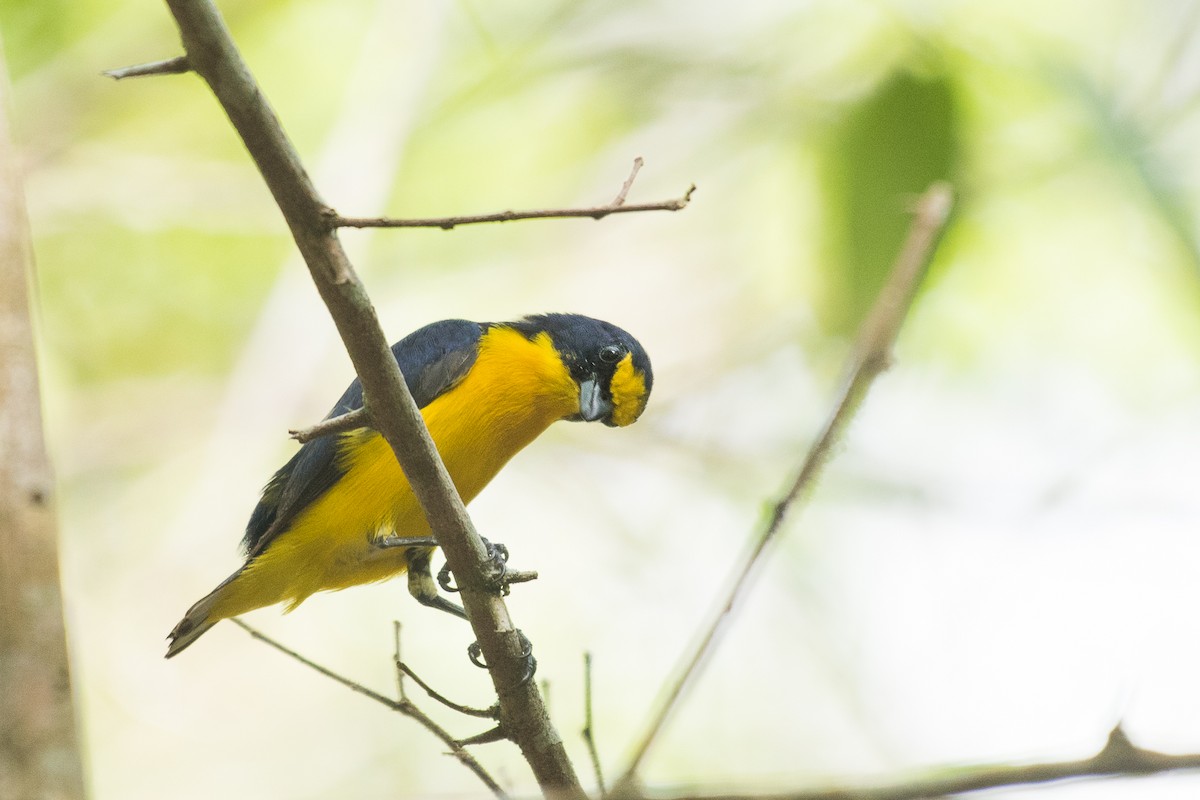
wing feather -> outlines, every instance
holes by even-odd
[[[302,510],[331,488],[344,473],[339,467],[337,458],[340,436],[325,436],[307,443],[271,478],[249,520],[242,545],[251,559],[262,552],[279,533],[285,530]],[[395,343],[391,349],[419,408],[423,408],[459,383],[474,364],[484,325],[466,320],[443,320],[426,326]],[[363,407],[363,393],[360,381],[356,377],[326,417],[330,418]]]

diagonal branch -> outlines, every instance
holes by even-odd
[[[930,187],[919,201],[909,234],[873,307],[860,327],[847,376],[831,416],[811,447],[795,480],[775,506],[768,522],[757,536],[748,555],[735,574],[733,582],[723,602],[702,629],[694,649],[683,657],[675,679],[671,682],[613,793],[631,792],[643,759],[687,689],[692,685],[713,649],[734,607],[749,586],[755,568],[778,533],[794,501],[812,486],[875,379],[890,364],[892,348],[952,206],[952,195],[949,185],[939,183]]]
[[[382,332],[373,305],[328,222],[330,211],[316,190],[278,120],[236,48],[220,14],[211,0],[166,0],[178,26],[189,66],[204,79],[238,132],[282,212],[361,381],[367,403],[374,410],[375,424],[392,448],[453,571],[461,579],[463,603],[500,700],[502,729],[521,749],[543,791],[560,797],[583,798],[583,793],[559,735],[551,725],[535,682],[526,680],[528,643],[512,623],[502,598],[485,590],[488,554],[447,474]]]

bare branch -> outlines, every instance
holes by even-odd
[[[368,228],[399,228],[430,227],[450,230],[461,225],[533,219],[564,218],[588,218],[599,220],[612,214],[654,211],[680,211],[688,205],[696,189],[695,185],[690,186],[684,194],[678,198],[657,202],[625,205],[625,195],[640,167],[641,158],[615,200],[608,204],[587,208],[575,208],[516,211],[510,210],[486,214],[435,218],[415,218],[401,219],[385,217],[371,218],[353,218],[332,214],[330,224],[335,227]]]
[[[970,768],[935,777],[870,787],[825,789],[764,794],[711,794],[691,792],[655,794],[656,800],[670,800],[675,797],[703,800],[920,800],[924,798],[940,798],[999,788],[1047,783],[1070,779],[1150,775],[1174,771],[1200,769],[1200,754],[1171,755],[1137,747],[1130,742],[1119,724],[1110,734],[1104,747],[1092,757],[1080,760],[1019,765],[998,765]]]
[[[179,56],[169,59],[103,71],[102,75],[118,80],[128,78],[172,74],[182,74],[191,71],[191,66],[186,56]]]
[[[813,485],[836,443],[845,430],[874,380],[890,364],[891,350],[952,205],[952,194],[949,185],[938,183],[929,188],[919,202],[908,236],[874,305],[860,328],[845,382],[828,420],[810,449],[796,478],[775,506],[768,522],[757,536],[744,562],[738,569],[725,599],[702,629],[693,650],[685,655],[614,791],[618,795],[635,784],[637,771],[643,759],[686,690],[698,675],[735,605],[749,585],[755,567],[779,531],[794,501]]]
[[[373,426],[373,418],[366,406],[341,415],[323,420],[307,428],[295,430],[289,428],[289,435],[301,443],[305,443],[324,436],[351,431],[359,428]]]
[[[486,588],[490,556],[472,524],[431,439],[382,331],[370,300],[329,222],[330,211],[316,190],[278,120],[240,55],[213,0],[166,0],[178,26],[190,66],[204,79],[238,132],[282,212],[361,381],[368,406],[373,409],[376,427],[391,446],[455,575],[462,578],[462,601],[500,701],[502,729],[520,748],[544,792],[567,798],[585,798],[561,739],[551,724],[534,681],[528,680],[529,643],[512,622],[503,599]]]
[[[465,767],[471,771],[501,800],[508,800],[505,792],[468,750],[456,739],[401,694],[401,700],[394,700],[366,687],[359,683],[310,660],[235,617],[230,620],[253,638],[266,644],[287,656],[324,676],[333,680],[350,689],[414,720],[448,746],[451,752]],[[397,649],[398,645],[398,631],[397,627]]]

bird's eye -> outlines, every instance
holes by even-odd
[[[606,364],[615,364],[621,359],[625,351],[620,345],[608,345],[600,349],[599,354],[600,361]]]

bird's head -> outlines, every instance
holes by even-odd
[[[599,421],[609,426],[628,426],[638,419],[645,407],[653,385],[653,374],[648,356],[638,341],[622,329],[607,322],[575,314],[552,313],[527,317],[511,326],[531,337],[541,333],[547,334],[579,390],[579,412],[567,418],[576,421]]]

